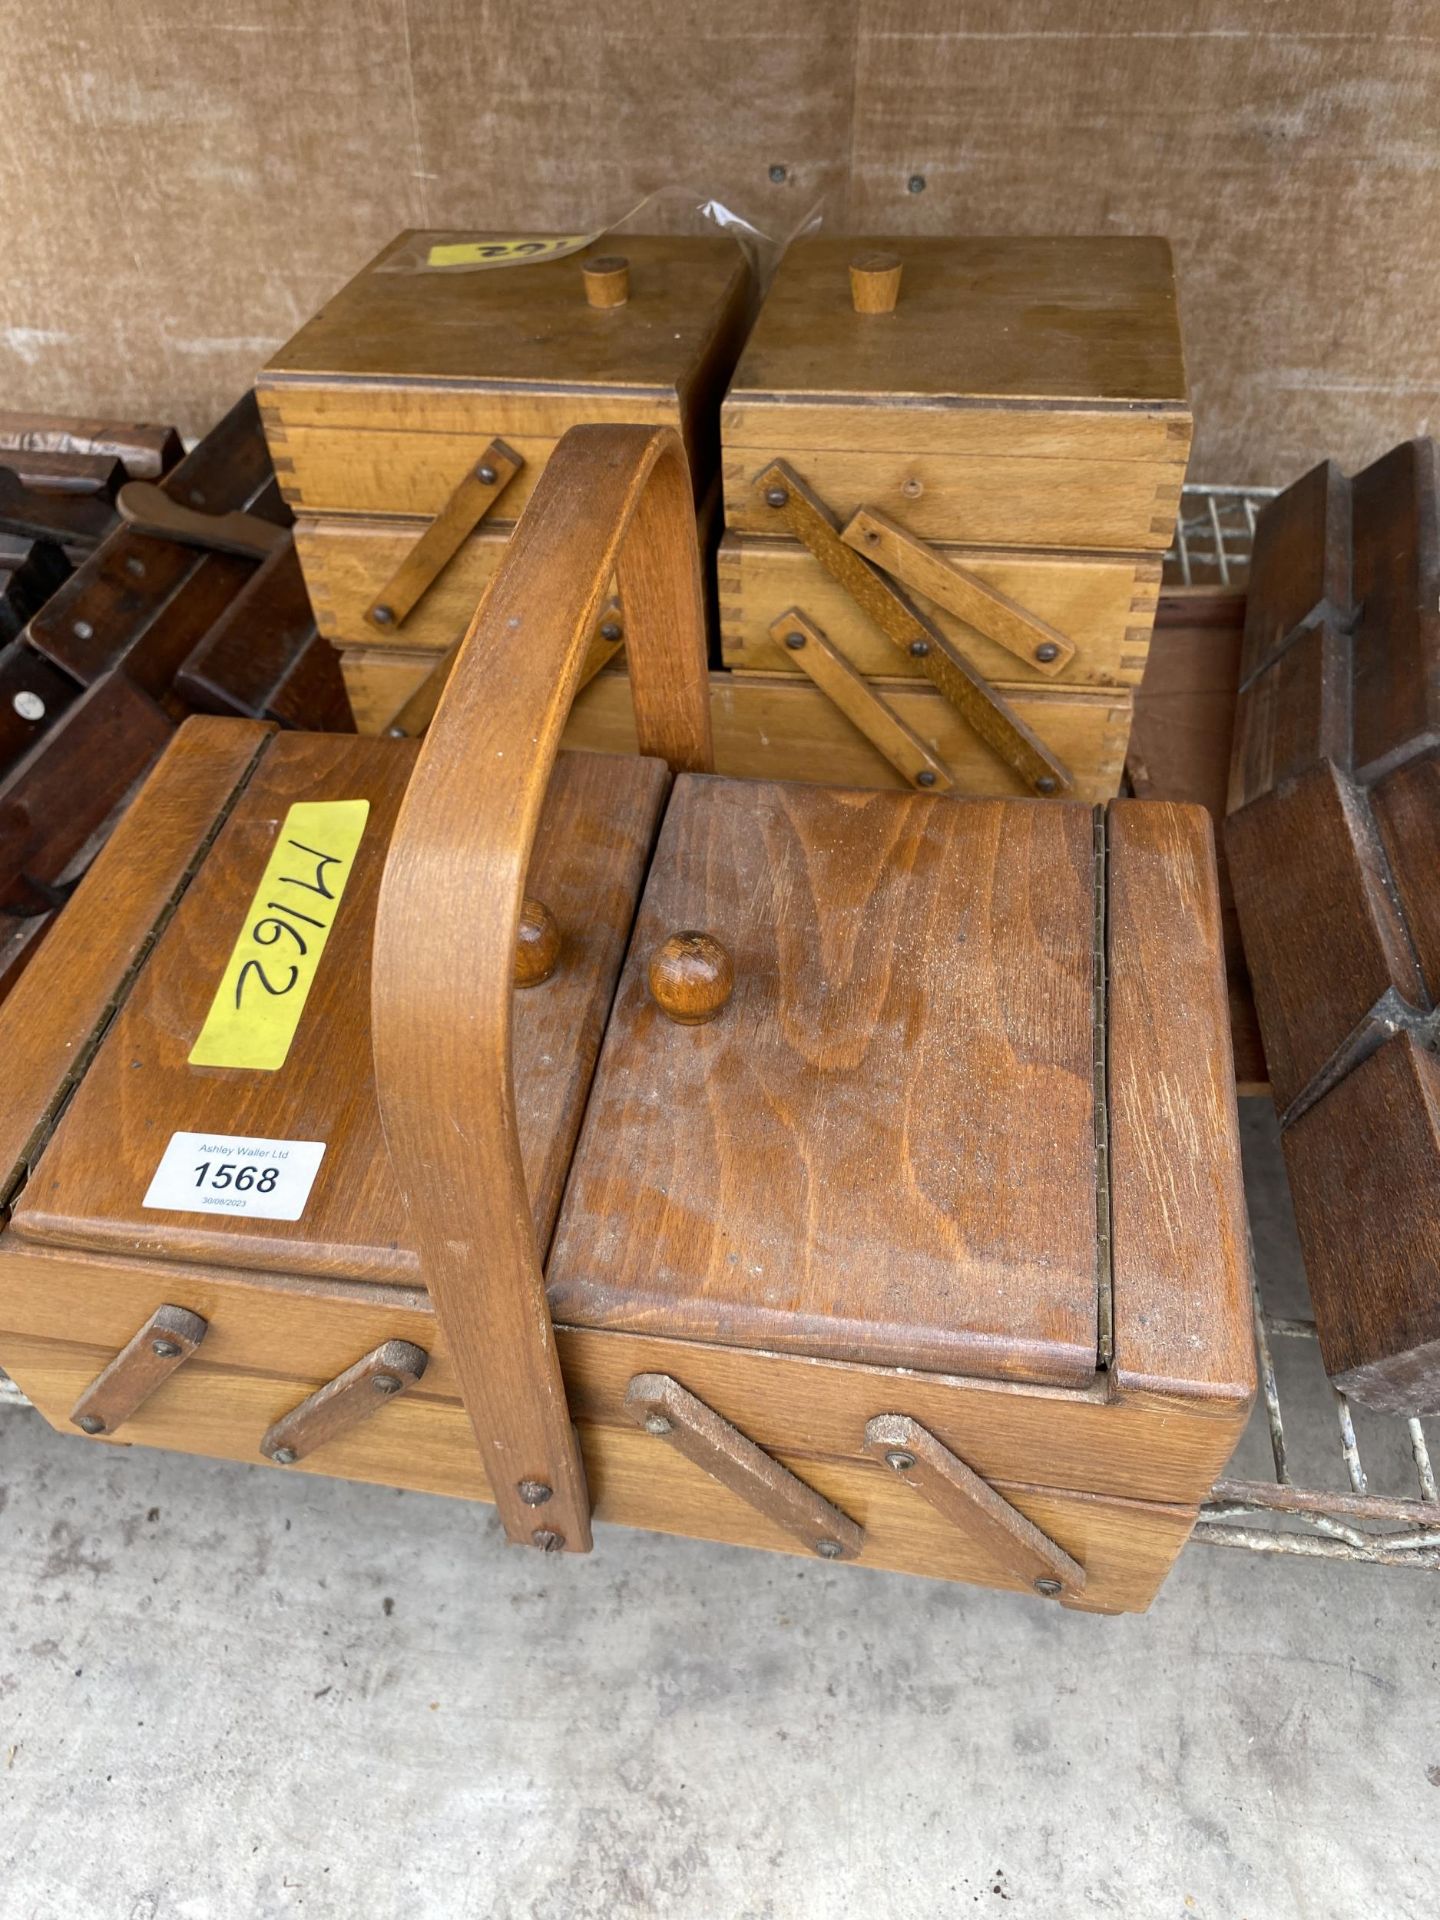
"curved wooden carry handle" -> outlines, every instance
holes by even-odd
[[[380,890],[372,967],[373,1046],[382,1123],[431,1296],[508,1537],[544,1548],[586,1551],[592,1543],[583,1465],[568,1413],[520,1153],[510,1049],[514,959],[523,888],[551,769],[601,604],[616,576],[623,602],[639,751],[664,758],[673,769],[708,770],[712,761],[701,586],[691,482],[680,438],[672,429],[582,425],[566,434],[548,463],[465,639],[422,748],[396,826]]]

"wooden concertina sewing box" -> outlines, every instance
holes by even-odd
[[[742,342],[752,295],[747,257],[726,235],[618,236],[575,252],[551,235],[523,245],[445,231],[399,234],[274,355],[257,380],[259,404],[284,497],[296,514],[295,541],[320,630],[338,649],[360,730],[383,731],[445,652],[459,641],[554,446],[575,423],[611,422],[669,425],[684,439],[700,512],[717,512],[719,399]],[[609,633],[593,664],[617,652],[622,623],[608,596],[597,625]],[[507,264],[475,265],[498,252]]]
[[[832,789],[713,777],[692,495],[679,438],[661,429],[577,427],[548,462],[423,742],[282,734],[248,721],[187,723],[0,1015],[8,1224],[0,1239],[0,1362],[61,1431],[494,1501],[509,1539],[546,1550],[587,1550],[592,1519],[1020,1590],[1099,1612],[1147,1606],[1240,1433],[1254,1388],[1246,1249],[1211,830],[1198,808]],[[611,577],[623,595],[640,756],[557,752],[568,706]]]
[[[1165,549],[1172,538],[1192,431],[1170,248],[1161,238],[944,236],[858,241],[819,235],[792,244],[770,284],[720,410],[726,532],[717,555],[722,661],[734,674],[728,702],[787,740],[786,709],[838,709],[828,726],[815,721],[814,773],[798,753],[791,766],[814,777],[975,793],[1034,792],[1100,801],[1119,792],[1133,697],[1145,668]]]

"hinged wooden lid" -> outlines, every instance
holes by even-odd
[[[557,1321],[894,1366],[1077,1386],[1094,1378],[1100,1289],[1109,1284],[1097,1230],[1095,955],[1098,883],[1093,810],[1066,803],[971,802],[682,776],[673,793],[592,1090],[548,1268]],[[710,933],[733,960],[733,996],[708,1024],[680,1026],[663,1015],[646,985],[651,954],[679,929]]]
[[[903,283],[893,312],[879,315],[854,310],[848,276],[850,262],[877,243],[823,236],[795,242],[780,262],[736,371],[729,399],[739,405],[765,398],[846,399],[872,406],[903,399],[1020,407],[1046,403],[1078,408],[1185,407],[1186,385],[1170,247],[1163,238],[1073,237],[948,237],[887,239],[882,244],[903,263]]]
[[[119,1253],[153,1262],[198,1261],[270,1272],[416,1286],[419,1272],[380,1127],[371,1054],[370,958],[378,886],[396,816],[416,755],[412,744],[282,733],[271,740],[125,1001],[20,1196],[10,1229],[18,1239]],[[516,994],[514,1065],[522,1156],[540,1245],[548,1239],[669,774],[657,760],[564,753],[555,765],[530,869],[529,891],[547,907],[562,935],[561,963],[545,984]],[[367,799],[370,810],[288,1053],[276,1070],[192,1065],[188,1061],[293,803]],[[153,1177],[175,1133],[324,1144],[318,1172],[298,1221],[172,1210],[144,1204]],[[184,805],[185,793],[152,786],[136,805],[162,811]],[[282,981],[296,947],[272,933],[273,979]],[[323,916],[333,911],[306,895],[300,907]],[[493,910],[493,903],[475,899],[477,917]]]
[[[261,385],[364,381],[479,384],[501,388],[536,387],[544,390],[580,386],[611,391],[675,392],[685,386],[710,348],[730,298],[748,276],[743,254],[724,236],[623,236],[561,259],[469,272],[387,271],[396,256],[440,243],[491,237],[437,232],[403,232],[352,279],[273,357],[260,375]],[[629,297],[621,307],[595,308],[587,299],[584,267],[588,258],[618,254],[629,261]]]

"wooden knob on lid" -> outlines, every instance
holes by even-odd
[[[587,300],[592,307],[604,309],[623,306],[629,299],[629,262],[624,256],[606,256],[595,257],[583,264],[583,276]]]
[[[900,258],[894,254],[876,251],[857,255],[850,263],[849,270],[852,302],[855,311],[861,313],[888,313],[896,309],[903,267]]]
[[[541,984],[550,978],[558,965],[562,943],[560,931],[552,914],[542,903],[527,896],[522,903],[515,957],[514,979],[516,987],[527,988]]]
[[[654,953],[648,970],[651,995],[663,1013],[678,1024],[697,1025],[713,1020],[730,1000],[734,982],[733,962],[724,947],[707,932],[683,931],[670,935]]]

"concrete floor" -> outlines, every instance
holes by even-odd
[[[506,1551],[488,1509],[59,1438],[28,1412],[1,1412],[0,1433],[0,1915],[9,1920],[267,1920],[267,1916],[485,1916],[487,1920],[761,1920],[1118,1914],[1129,1920],[1406,1920],[1438,1911],[1435,1848],[1440,1791],[1436,1576],[1190,1548],[1149,1616],[1115,1621],[1077,1616],[1028,1600],[604,1529],[588,1562]],[[1245,1121],[1261,1263],[1295,1263],[1268,1115],[1252,1105]],[[1262,1464],[1261,1436],[1249,1435],[1246,1465]]]

